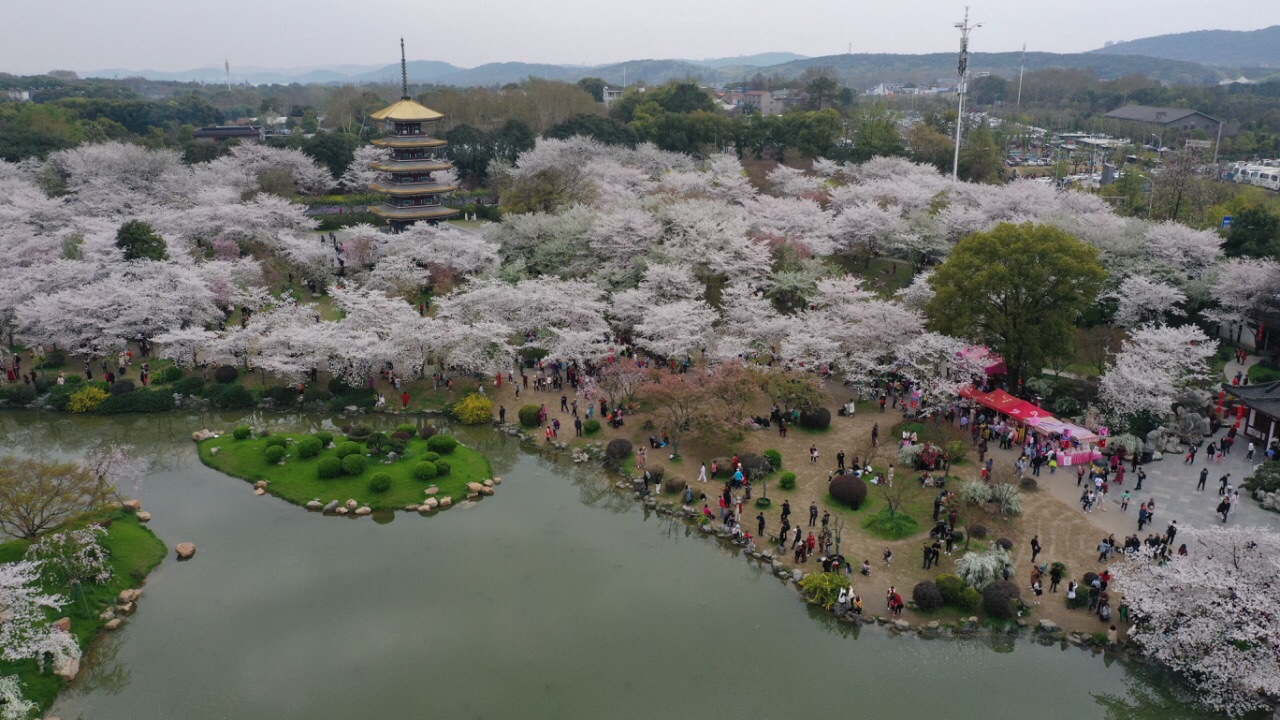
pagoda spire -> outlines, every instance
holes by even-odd
[[[402,100],[409,100],[410,98],[408,91],[407,78],[407,66],[405,56],[404,38],[400,38],[401,54],[402,88]]]

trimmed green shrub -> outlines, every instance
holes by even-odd
[[[295,388],[284,386],[271,386],[260,391],[260,397],[264,399],[269,399],[273,401],[278,405],[288,406],[296,403],[297,393]]]
[[[374,432],[369,436],[365,442],[367,448],[372,452],[381,454],[385,454],[390,439],[384,432]]]
[[[929,612],[942,607],[944,599],[938,585],[934,581],[925,580],[915,585],[912,592],[912,598],[916,606],[920,611]]]
[[[395,440],[399,440],[407,443],[408,441],[412,439],[413,435],[414,434],[396,430],[398,431],[391,433],[390,438]]]
[[[829,484],[829,493],[838,502],[856,510],[866,498],[868,491],[866,483],[854,475],[836,475]]]
[[[347,439],[356,442],[363,442],[367,441],[374,431],[369,425],[357,425],[347,432]]]
[[[418,429],[418,435],[423,439],[428,439],[433,436],[439,431],[433,426],[428,425]]]
[[[376,493],[383,493],[390,489],[392,482],[391,476],[388,473],[382,472],[372,474],[369,480],[368,486],[370,491]]]
[[[297,449],[299,457],[304,458],[310,458],[318,456],[323,448],[320,440],[314,437],[308,437],[298,441]]]
[[[341,460],[331,456],[322,458],[318,462],[316,467],[318,477],[322,479],[328,479],[335,478],[341,475],[343,470]]]
[[[232,434],[236,440],[245,440],[251,435],[252,429],[247,425],[242,425],[233,429]]]
[[[73,374],[65,377],[65,383],[69,385],[75,385],[84,382],[84,380],[81,376]]]
[[[783,463],[781,453],[775,449],[768,449],[762,452],[763,457],[767,460],[775,471],[782,469]]]
[[[144,389],[140,389],[126,394],[110,396],[95,408],[94,413],[106,415],[122,413],[143,413],[164,412],[174,409],[173,392],[162,390],[153,391]]]
[[[451,467],[450,463],[444,459],[440,459],[433,461],[438,475],[445,475],[449,474]]]
[[[313,433],[313,437],[320,441],[322,447],[326,447],[333,441],[333,434],[327,431],[320,431]]]
[[[184,374],[183,370],[177,366],[172,366],[173,365],[165,368],[160,375],[161,382],[168,383],[173,383],[183,378]]]
[[[347,475],[356,476],[364,472],[367,463],[366,459],[363,455],[355,454],[351,454],[342,458],[341,463],[343,472]]]
[[[945,603],[953,605],[957,605],[960,600],[960,596],[966,586],[963,580],[958,576],[954,574],[942,574],[937,577],[935,581]]]
[[[967,586],[963,588],[955,605],[961,610],[972,611],[977,608],[981,599],[980,593],[974,588]]]
[[[239,376],[239,371],[235,366],[227,365],[222,365],[217,368],[214,373],[214,378],[217,383],[224,384],[228,384],[236,381]]]
[[[338,458],[344,458],[348,456],[361,453],[361,448],[358,443],[351,441],[346,441],[337,445],[335,453]]]
[[[305,388],[303,395],[304,403],[328,403],[332,398],[332,394],[323,389],[315,388]]]
[[[389,452],[393,452],[399,455],[403,455],[407,449],[408,441],[399,437],[394,436],[388,440],[386,448]],[[395,433],[395,435],[404,435],[401,433]]]
[[[287,445],[287,439],[284,435],[278,434],[268,436],[264,442],[264,446],[277,446],[283,448]]]
[[[211,404],[218,409],[241,410],[253,407],[256,402],[251,392],[242,386],[236,385],[215,385],[212,390],[208,390]]]
[[[532,404],[528,404],[521,407],[518,411],[518,416],[520,424],[525,427],[531,428],[538,427],[539,423],[538,419],[541,409],[539,405]]]
[[[439,460],[441,456],[440,453],[432,451],[428,451],[423,454],[422,459],[428,461],[435,462]]]
[[[434,435],[427,440],[427,446],[430,451],[437,452],[443,455],[450,453],[458,446],[458,441],[453,436],[447,435]]]
[[[985,525],[979,524],[968,527],[968,529],[970,536],[975,539],[984,539],[989,533],[988,529]]]
[[[397,433],[404,433],[410,438],[417,433],[418,427],[412,423],[403,423],[395,426],[394,431]]]
[[[435,463],[428,461],[421,461],[414,466],[413,475],[417,480],[426,481],[436,477],[438,473],[438,469]]]
[[[779,485],[782,490],[795,490],[797,477],[795,473],[788,471],[780,474],[779,479]]]
[[[814,410],[801,412],[799,420],[801,427],[812,430],[825,430],[830,426],[831,420],[831,416],[830,411],[825,408],[818,408]]]
[[[111,395],[122,395],[130,393],[134,391],[136,387],[132,381],[128,380],[117,380],[111,384],[109,391]]]
[[[203,393],[204,387],[204,382],[200,376],[187,376],[175,381],[172,387],[172,392],[186,396],[197,396]]]
[[[601,428],[601,422],[597,419],[593,418],[584,422],[583,427],[584,435],[590,435],[599,432]]]
[[[604,465],[609,468],[614,469],[621,467],[622,463],[631,456],[633,444],[628,440],[619,438],[609,442],[606,448],[604,461]]]
[[[765,497],[760,497],[755,500],[755,506],[759,508],[769,508],[773,502],[769,498]]]
[[[285,453],[285,449],[283,446],[275,445],[270,445],[264,448],[264,455],[267,461],[271,463],[277,463],[284,458]]]
[[[1013,601],[1020,597],[1019,588],[1014,583],[1001,580],[988,584],[982,591],[982,603],[984,611],[991,617],[1002,619],[1011,619],[1015,613]]]

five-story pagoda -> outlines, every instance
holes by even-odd
[[[431,137],[423,127],[442,119],[443,115],[412,100],[407,90],[407,70],[402,39],[402,95],[401,100],[369,116],[374,120],[385,124],[386,136],[372,140],[373,145],[389,149],[391,158],[371,163],[371,168],[387,174],[388,181],[371,183],[370,190],[389,196],[383,204],[370,207],[370,212],[385,220],[393,231],[398,231],[418,221],[434,222],[457,215],[457,210],[441,205],[441,197],[457,189],[456,185],[437,182],[432,173],[452,169],[452,163],[441,157],[441,150],[447,143],[443,140]]]

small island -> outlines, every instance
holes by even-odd
[[[435,510],[474,495],[491,494],[494,482],[489,461],[484,455],[460,444],[454,436],[437,433],[434,428],[403,424],[386,433],[361,424],[347,429],[345,436],[329,432],[264,434],[242,425],[225,434],[197,433],[201,462],[218,471],[253,483],[258,494],[270,494],[313,510],[326,509],[364,514],[377,510]]]

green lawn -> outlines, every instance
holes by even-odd
[[[108,551],[113,572],[113,578],[105,584],[86,586],[83,596],[58,611],[49,611],[48,616],[50,623],[61,617],[69,617],[72,622],[71,631],[82,649],[86,649],[105,623],[98,615],[105,609],[112,606],[121,591],[139,586],[150,571],[162,561],[167,551],[165,545],[130,512],[117,511],[98,514],[84,520],[84,524],[94,521],[111,523],[101,542]],[[41,713],[48,709],[66,683],[54,674],[41,674],[35,660],[16,662],[0,660],[0,675],[18,675],[26,697],[38,704]],[[0,544],[0,564],[21,560],[29,543],[21,540]],[[45,585],[46,592],[61,594],[69,601],[73,598],[68,588]]]
[[[1260,363],[1249,367],[1248,372],[1249,383],[1253,384],[1270,382],[1280,380],[1280,370],[1270,367],[1265,366]]]
[[[265,439],[255,437],[237,441],[230,433],[200,444],[199,453],[202,462],[220,472],[252,482],[268,480],[267,492],[295,504],[301,505],[317,498],[323,503],[353,499],[374,509],[401,509],[411,504],[420,505],[426,497],[424,490],[433,485],[440,489],[437,498],[450,497],[455,501],[466,498],[466,482],[480,482],[493,476],[489,461],[478,452],[460,445],[452,452],[441,456],[452,466],[450,472],[427,481],[416,480],[411,473],[427,449],[427,441],[417,438],[410,440],[404,456],[388,464],[379,456],[367,457],[368,464],[361,475],[320,479],[316,467],[322,457],[336,457],[336,448],[327,448],[316,457],[304,459],[297,455],[297,441],[307,436],[303,434],[285,434],[290,439],[284,465],[268,463],[264,455]],[[368,486],[370,478],[377,472],[387,472],[392,478],[391,488],[384,493],[374,493]],[[337,445],[345,440],[336,435],[333,445]],[[212,453],[213,448],[220,448],[217,454]]]

